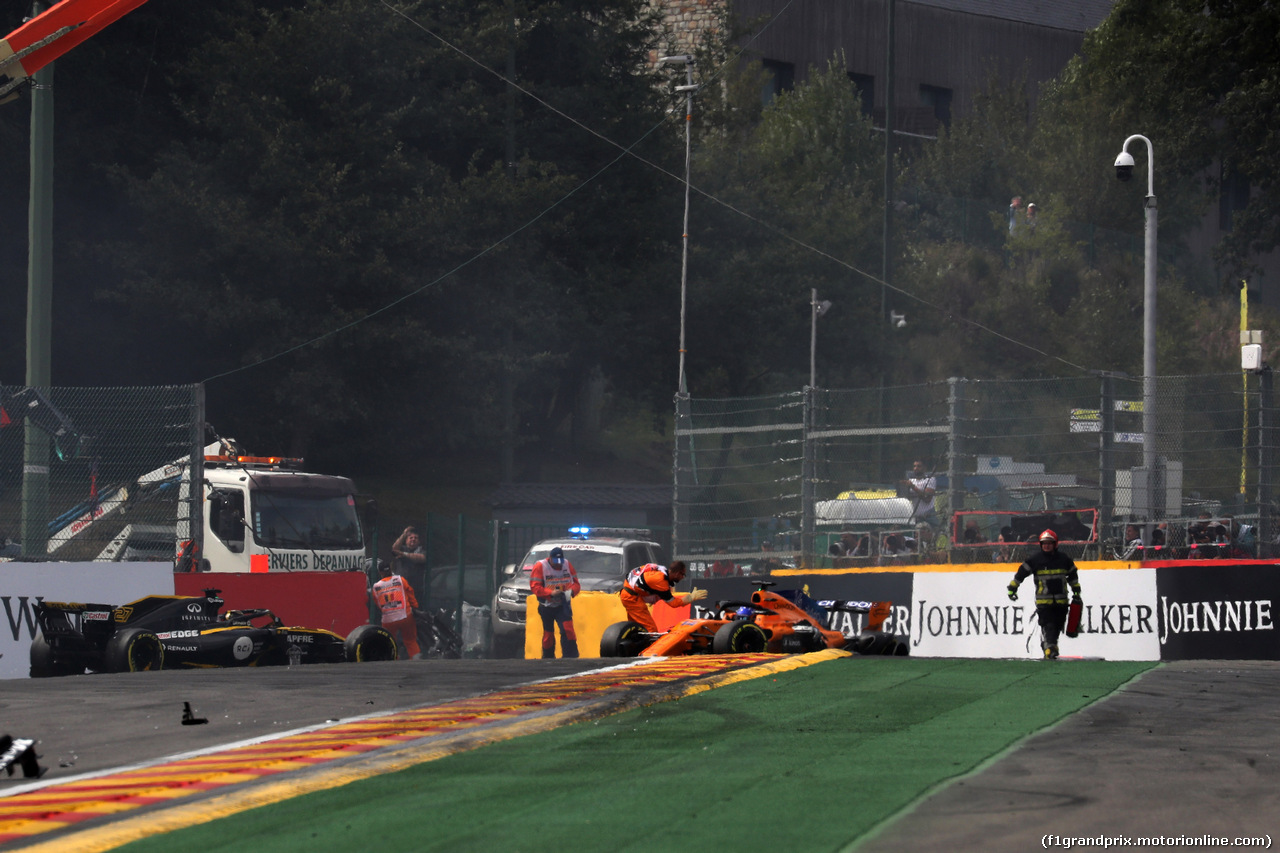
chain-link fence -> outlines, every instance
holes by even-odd
[[[1165,547],[1165,557],[1191,556],[1189,532],[1204,514],[1221,521],[1250,554],[1270,554],[1274,531],[1272,497],[1276,412],[1271,397],[1271,375],[1265,373],[1162,377],[1154,382],[1149,420],[1142,379],[1108,374],[1069,379],[987,381],[956,379],[929,385],[842,390],[817,389],[768,397],[712,400],[677,397],[675,556],[691,561],[731,560],[762,573],[781,565],[815,567],[856,563],[831,559],[848,548],[869,563],[985,560],[1000,550],[972,547],[1015,534],[1020,542],[1028,527],[1085,524],[1090,530],[1073,548],[1078,556],[1108,559],[1130,553],[1135,538]],[[933,513],[906,484],[912,477],[934,481]],[[924,476],[907,473],[918,460]]]
[[[391,560],[392,543],[410,527],[418,534],[426,557],[425,562],[395,559],[394,568],[414,589],[419,605],[419,642],[425,655],[440,657],[478,657],[487,654],[491,636],[489,622],[497,575],[495,551],[501,544],[496,522],[465,517],[428,512],[418,519],[380,518],[368,533],[370,552],[380,554],[383,561]],[[375,621],[380,617],[371,601],[371,619]]]
[[[176,540],[187,537],[191,503],[183,498],[179,478],[185,466],[174,463],[200,453],[204,415],[202,385],[120,388],[74,388],[0,387],[0,533],[3,556],[11,559],[75,561],[152,559],[174,561]]]

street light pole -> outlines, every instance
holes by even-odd
[[[684,63],[686,71],[686,85],[676,87],[676,92],[686,93],[684,207],[680,307],[679,354],[678,389],[681,394],[687,393],[687,388],[685,368],[686,344],[687,267],[688,263],[691,160],[691,128],[693,95],[700,87],[693,82],[693,69],[697,62],[693,55],[675,55],[658,58],[658,65],[678,64]]]
[[[1148,158],[1148,191],[1144,201],[1145,218],[1144,253],[1143,393],[1143,463],[1147,477],[1146,500],[1150,516],[1144,540],[1149,542],[1155,514],[1156,449],[1155,445],[1157,372],[1156,354],[1157,302],[1156,274],[1157,252],[1157,202],[1154,190],[1154,156],[1152,143],[1146,136],[1135,134],[1127,138],[1115,163],[1118,178],[1124,182],[1131,178],[1134,161],[1128,150],[1130,143],[1140,139],[1146,145]]]
[[[817,318],[824,315],[829,309],[832,303],[828,300],[819,301],[817,297],[817,291],[815,287],[811,292],[811,341],[810,364],[810,375],[809,388],[816,388],[816,326]]]

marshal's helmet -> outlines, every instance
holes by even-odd
[[[1048,541],[1056,545],[1058,541],[1058,538],[1055,532],[1051,529],[1045,529],[1040,535],[1038,540],[1042,543]]]

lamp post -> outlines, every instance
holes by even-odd
[[[659,66],[684,64],[686,71],[686,84],[675,88],[676,93],[686,93],[684,207],[680,299],[679,360],[676,435],[676,473],[673,498],[674,512],[672,538],[672,554],[679,554],[683,535],[690,522],[688,506],[681,503],[685,482],[689,478],[696,484],[696,471],[693,467],[693,441],[688,432],[691,410],[685,373],[687,280],[689,233],[692,97],[699,87],[693,81],[693,70],[697,60],[693,55],[662,56],[656,61]],[[679,463],[686,451],[690,463],[687,474]]]
[[[677,93],[686,93],[684,209],[681,278],[678,389],[681,394],[688,393],[685,372],[686,338],[687,266],[688,259],[690,190],[692,97],[699,87],[693,81],[693,69],[697,62],[693,55],[673,55],[660,57],[657,62],[660,66],[684,64],[686,71],[686,85],[674,87]]]
[[[810,375],[809,388],[816,388],[816,326],[817,318],[824,315],[828,311],[832,304],[829,300],[818,301],[816,288],[811,290],[811,341],[810,364]]]
[[[1146,145],[1148,158],[1148,191],[1144,201],[1145,219],[1143,359],[1143,464],[1146,471],[1146,502],[1150,517],[1145,534],[1145,541],[1149,542],[1156,509],[1155,504],[1156,451],[1155,444],[1156,385],[1157,375],[1156,352],[1157,302],[1156,277],[1157,218],[1157,202],[1154,190],[1154,157],[1152,142],[1144,136],[1135,134],[1126,139],[1115,161],[1117,178],[1122,181],[1131,180],[1135,162],[1128,150],[1130,143],[1140,139]]]

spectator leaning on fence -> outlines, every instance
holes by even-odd
[[[927,524],[931,527],[936,526],[935,499],[937,487],[937,479],[931,474],[926,472],[924,464],[921,460],[916,460],[913,464],[909,477],[902,482],[912,502],[911,522],[918,524]]]

